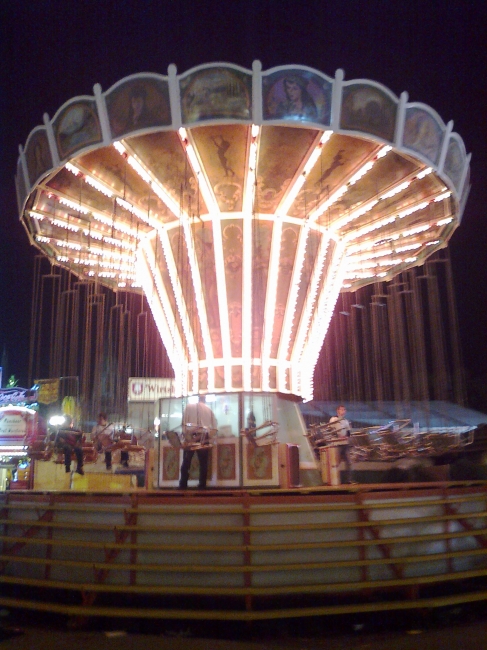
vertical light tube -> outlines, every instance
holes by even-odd
[[[264,338],[262,350],[262,390],[266,391],[270,390],[269,379],[269,373],[271,361],[272,336],[274,327],[275,307],[279,269],[280,253],[282,230],[282,220],[278,214],[274,220],[269,266],[264,317]]]
[[[242,218],[243,222],[243,258],[242,281],[242,371],[243,391],[250,391],[252,387],[252,281],[253,223],[253,211],[255,196],[255,188],[258,142],[260,128],[252,124],[251,133],[251,143],[249,149],[248,169],[245,192]]]

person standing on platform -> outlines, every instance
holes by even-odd
[[[65,472],[67,473],[71,471],[72,454],[74,453],[77,461],[76,473],[84,476],[83,463],[82,438],[83,434],[80,430],[74,428],[73,424],[73,420],[71,416],[65,415],[65,419],[63,428],[59,429],[56,435],[54,446],[59,449],[64,453]]]
[[[338,405],[336,412],[336,416],[330,417],[329,424],[336,423],[336,429],[339,437],[346,439],[348,444],[340,446],[340,461],[345,461],[346,471],[346,477],[347,483],[352,483],[352,470],[350,456],[350,449],[349,445],[351,432],[351,425],[349,421],[346,417],[346,407],[343,405]]]
[[[204,395],[200,395],[197,403],[191,404],[187,404],[183,414],[183,433],[197,427],[205,427],[209,429],[217,429],[217,421],[215,416],[210,407],[206,404]],[[206,489],[208,462],[208,457],[210,446],[206,448],[196,449],[185,449],[183,453],[183,461],[181,467],[179,487],[186,490],[188,481],[191,462],[195,451],[196,451],[199,462],[199,489]]]

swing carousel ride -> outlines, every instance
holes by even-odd
[[[275,422],[279,441],[302,444],[302,418],[298,417],[297,401],[313,399],[313,374],[338,296],[378,282],[386,281],[425,262],[434,252],[445,247],[461,220],[469,188],[469,156],[459,135],[431,107],[409,100],[405,91],[399,98],[381,84],[363,79],[346,81],[340,69],[333,78],[304,66],[283,66],[264,71],[257,60],[251,70],[225,63],[202,65],[179,75],[172,64],[167,76],[145,73],[124,78],[105,92],[96,84],[93,96],[74,97],[31,132],[19,157],[16,180],[20,217],[31,241],[56,266],[67,269],[83,283],[98,283],[115,291],[145,294],[174,372],[174,399],[184,400],[201,393],[213,396],[219,424],[238,430],[254,423]],[[169,414],[160,429],[173,429]],[[235,426],[224,419],[233,408]],[[304,451],[304,462],[313,460],[311,449]]]
[[[81,286],[102,286],[119,294],[145,296],[174,372],[173,394],[160,400],[160,431],[176,432],[186,404],[204,395],[219,424],[210,464],[211,487],[259,487],[255,492],[139,493],[130,488],[105,498],[100,487],[88,496],[89,467],[83,477],[61,470],[63,483],[53,491],[0,496],[4,512],[3,566],[0,580],[14,597],[0,599],[2,606],[38,609],[32,589],[41,590],[42,608],[68,614],[142,617],[244,620],[342,613],[345,594],[353,596],[353,611],[452,605],[445,585],[454,582],[455,601],[486,599],[483,533],[485,485],[446,485],[410,492],[349,487],[336,496],[331,488],[309,489],[317,468],[311,442],[297,404],[313,397],[313,375],[338,295],[385,282],[424,263],[436,251],[445,247],[461,219],[469,189],[469,161],[462,139],[432,109],[367,79],[345,81],[340,69],[333,78],[301,65],[263,69],[255,61],[251,70],[224,63],[202,65],[179,75],[172,64],[166,76],[144,73],[124,78],[105,92],[96,84],[93,96],[74,97],[32,131],[20,153],[16,178],[20,218],[33,245]],[[302,491],[262,493],[264,486],[284,486],[274,471],[282,448],[298,449]],[[401,453],[421,455],[433,445],[428,437],[415,447],[404,421],[362,432],[382,439],[391,451],[400,432]],[[177,486],[180,457],[168,438],[160,447],[157,487]],[[82,605],[65,604],[67,590],[80,594]],[[405,595],[385,601],[392,589]],[[101,607],[94,605],[98,593],[106,596]],[[107,486],[115,478],[103,468]],[[355,453],[369,454],[366,443]],[[128,390],[142,390],[135,380]]]

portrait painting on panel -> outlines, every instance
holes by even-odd
[[[331,105],[331,82],[316,74],[307,71],[296,69],[289,69],[275,72],[263,78],[263,115],[266,120],[282,119],[291,120],[317,122],[326,125],[330,125]]]
[[[171,120],[168,85],[167,80],[150,77],[138,77],[122,84],[106,95],[106,102],[111,132],[113,137],[118,137],[127,133],[156,126],[167,126],[171,124]]]

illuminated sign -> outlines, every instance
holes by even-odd
[[[34,436],[37,428],[37,414],[34,410],[23,407],[2,407],[0,410],[0,447],[7,445],[23,445],[25,439],[27,440]]]
[[[154,401],[161,398],[173,396],[174,394],[174,380],[167,378],[129,378],[128,391],[128,401]]]
[[[32,403],[37,401],[37,392],[34,390],[18,387],[1,389],[0,390],[0,406],[5,405],[12,405],[26,403]]]

